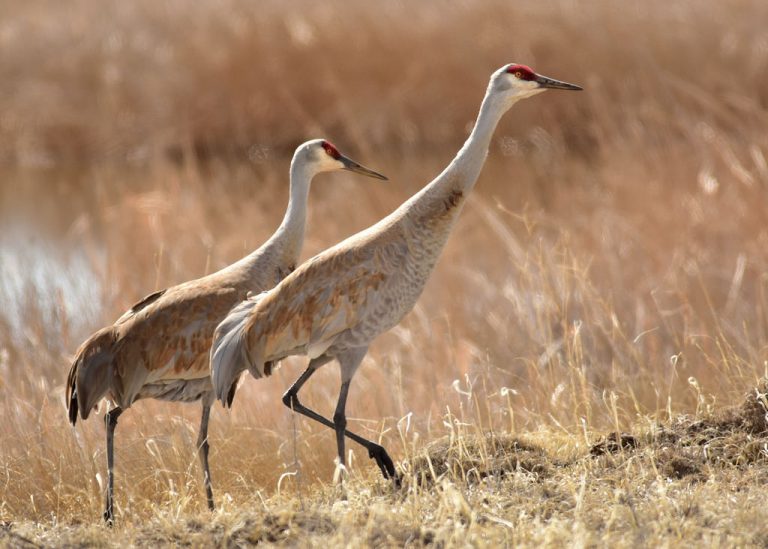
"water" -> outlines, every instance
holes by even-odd
[[[6,227],[0,226],[0,314],[10,326],[13,332],[20,333],[24,331],[24,323],[30,311],[36,309],[46,325],[58,325],[61,318],[72,318],[79,324],[87,317],[95,315],[98,309],[93,304],[101,294],[100,280],[93,268],[90,258],[80,250],[72,248],[67,249],[59,243],[36,233],[35,228],[18,226]]]
[[[77,204],[76,186],[85,179],[84,173],[71,180],[49,174],[5,171],[1,174],[0,189],[0,326],[8,329],[10,338],[15,341],[30,338],[31,331],[60,340],[61,335],[54,335],[65,321],[70,329],[77,330],[99,315],[98,298],[101,294],[101,282],[96,268],[103,257],[98,250],[84,250],[68,232],[82,212],[82,203]]]

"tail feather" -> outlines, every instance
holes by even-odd
[[[246,300],[234,307],[216,329],[211,350],[211,368],[212,382],[216,397],[226,407],[231,407],[239,379],[243,371],[259,372],[256,362],[251,356],[248,349],[245,326],[251,312],[264,294],[262,293]]]
[[[76,388],[77,366],[79,361],[75,360],[70,369],[68,375],[66,389],[66,400],[68,408],[68,414],[69,420],[72,425],[76,425],[78,414],[78,400]]]
[[[106,394],[110,387],[112,367],[114,358],[115,333],[111,326],[94,333],[78,350],[67,377],[66,396],[69,420],[72,425],[76,424],[78,414],[83,420],[87,419],[91,410]]]

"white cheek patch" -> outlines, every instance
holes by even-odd
[[[325,172],[333,171],[341,169],[343,166],[339,161],[333,158],[329,155],[323,151],[321,155],[317,160],[318,171]]]
[[[343,164],[339,161],[327,155],[325,160],[323,164],[324,168],[329,171],[338,170],[343,168]]]
[[[522,81],[518,87],[522,92],[519,96],[528,97],[541,93],[547,89],[539,86],[537,82],[533,81]]]

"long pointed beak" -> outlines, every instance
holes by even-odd
[[[583,90],[583,88],[577,85],[557,80],[543,76],[537,75],[535,80],[541,88],[546,88],[568,90]]]
[[[343,169],[363,175],[374,178],[382,180],[388,180],[388,178],[381,174],[363,166],[341,154],[338,159],[344,165]]]

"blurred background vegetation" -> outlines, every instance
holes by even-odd
[[[318,177],[312,190],[305,258],[380,219],[440,172],[465,140],[492,71],[509,61],[528,64],[540,73],[585,86],[581,94],[548,93],[514,107],[496,131],[485,170],[418,307],[401,325],[378,341],[352,387],[349,407],[355,427],[400,451],[434,437],[451,417],[483,429],[532,430],[545,426],[570,432],[626,425],[641,419],[700,412],[740,395],[768,370],[768,26],[768,4],[760,0],[613,2],[604,1],[324,2],[219,0],[0,2],[0,407],[3,417],[0,468],[5,495],[0,517],[99,514],[104,426],[96,419],[73,431],[65,424],[63,386],[71,355],[85,337],[155,289],[207,274],[239,258],[265,240],[278,224],[286,204],[288,164],[295,145],[322,136],[392,180],[384,185],[341,175]],[[287,361],[275,377],[259,383],[248,379],[231,415],[214,411],[211,460],[218,493],[273,488],[278,477],[295,466],[288,439],[294,423],[278,397],[301,369],[300,361]],[[144,510],[171,486],[191,486],[189,506],[199,504],[194,445],[198,408],[142,401],[120,420],[118,494],[128,494],[123,509]],[[298,448],[307,478],[329,478],[333,435],[300,420]],[[307,403],[328,412],[336,399],[337,373],[332,365],[307,387]]]

